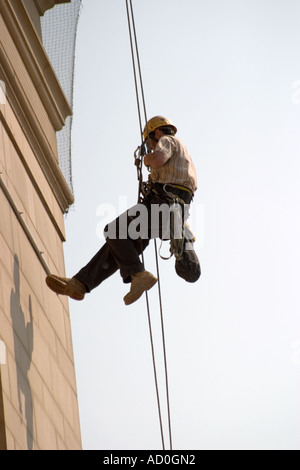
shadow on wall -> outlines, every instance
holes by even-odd
[[[28,450],[32,450],[33,446],[33,407],[32,394],[28,374],[30,369],[33,349],[33,322],[31,297],[29,294],[28,305],[30,320],[27,324],[25,321],[25,315],[21,305],[20,292],[20,271],[18,255],[14,255],[14,289],[11,290],[10,303],[10,312],[12,321],[14,336],[14,347],[17,375],[18,398],[19,404],[19,410],[22,422],[25,416],[25,421],[27,433],[27,444]],[[24,397],[24,409],[23,411],[22,394]]]

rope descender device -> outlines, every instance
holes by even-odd
[[[144,196],[145,197],[149,192],[149,183],[143,181],[143,174],[142,170],[143,166],[143,157],[146,155],[147,151],[147,147],[145,141],[144,141],[141,146],[138,146],[134,153],[135,165],[137,168],[138,190],[138,202],[141,202]]]

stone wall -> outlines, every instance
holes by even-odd
[[[64,126],[64,121],[71,111],[43,48],[36,19],[32,15],[40,0],[0,0],[0,82],[2,92],[0,96],[0,309],[0,449],[81,449],[81,441],[77,395],[68,299],[57,296],[45,286],[45,276],[50,272],[64,273],[63,243],[65,239],[64,224],[64,213],[73,201],[73,197],[59,169],[56,142],[56,131]],[[40,9],[46,8],[48,3],[44,0],[40,2]],[[55,2],[49,1],[50,8]]]

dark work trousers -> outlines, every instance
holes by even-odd
[[[133,274],[144,271],[144,265],[140,259],[140,255],[148,245],[151,238],[158,238],[169,239],[166,224],[162,214],[169,211],[162,211],[169,208],[173,201],[163,189],[163,185],[156,184],[148,196],[140,203],[134,206],[121,215],[115,220],[106,226],[104,230],[106,241],[102,247],[90,261],[87,265],[80,270],[74,277],[85,285],[88,293],[106,279],[119,270],[124,283],[129,283]],[[180,191],[186,197],[190,194]],[[187,204],[192,199],[188,196]],[[161,214],[157,217],[152,214]],[[183,205],[181,205],[183,213],[184,211]]]

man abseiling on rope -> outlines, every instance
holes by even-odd
[[[47,286],[58,294],[66,295],[76,300],[83,300],[86,293],[90,292],[115,272],[119,270],[124,283],[131,283],[130,292],[124,297],[124,301],[127,306],[134,302],[155,285],[157,278],[151,273],[145,270],[144,266],[139,256],[147,246],[151,238],[171,239],[166,233],[166,228],[170,227],[171,210],[168,211],[168,224],[164,221],[159,209],[166,208],[171,208],[175,200],[182,210],[182,228],[186,217],[186,209],[190,204],[197,187],[197,179],[195,167],[185,145],[175,136],[177,129],[170,119],[160,116],[156,116],[148,121],[143,132],[144,138],[152,152],[145,155],[144,164],[151,170],[149,189],[141,202],[127,211],[105,227],[104,231],[106,242],[91,260],[75,275],[71,278],[64,278],[52,274],[46,277]],[[195,251],[184,250],[182,254],[176,261],[176,273],[190,282],[194,282],[200,277],[200,266]],[[159,217],[154,217],[154,212]],[[186,274],[189,268],[191,272]]]

